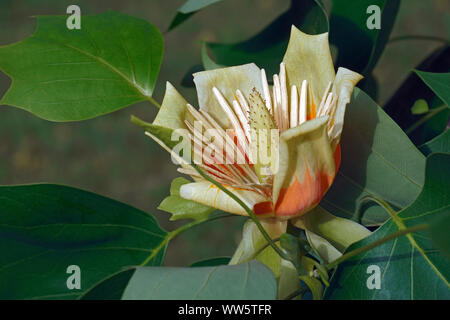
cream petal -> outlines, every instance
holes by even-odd
[[[333,125],[332,129],[330,133],[331,143],[334,150],[339,142],[343,127],[346,106],[350,101],[353,90],[356,85],[364,76],[345,68],[340,67],[338,70],[332,89],[332,93],[337,95],[338,97],[337,107],[333,121]]]
[[[184,122],[187,118],[188,121],[193,121],[193,119],[186,107],[187,103],[186,101],[170,82],[166,82],[166,89],[165,94],[162,105],[153,123],[154,124],[162,127],[169,128],[173,130],[181,128],[187,128]]]
[[[326,116],[308,121],[296,127],[289,129],[281,134],[280,138],[279,155],[280,153],[278,171],[274,174],[273,191],[273,203],[275,203],[275,215],[281,219],[289,219],[304,214],[318,204],[334,179],[336,171],[336,167],[334,154],[331,148],[327,134],[327,125],[328,117]]]
[[[316,35],[309,35],[302,32],[292,25],[290,38],[287,50],[283,59],[286,66],[287,75],[289,86],[295,85],[300,88],[304,79],[311,85],[315,105],[319,103],[330,81],[333,81],[335,77],[334,67],[330,51],[328,39],[328,33]]]
[[[180,191],[180,196],[185,199],[190,200],[230,213],[247,216],[246,211],[233,199],[213,184],[207,181],[199,181],[181,186]],[[265,202],[268,200],[258,193],[253,191],[235,188],[227,186],[225,187],[234,193],[238,197],[251,209],[253,209],[254,205],[261,202]]]
[[[278,255],[272,248],[268,247],[261,252],[260,251],[267,245],[267,241],[261,233],[256,225],[252,220],[248,220],[243,227],[242,239],[237,249],[229,263],[230,265],[241,264],[256,258],[267,265],[274,273],[277,278],[280,276],[281,265],[281,259]],[[272,219],[259,220],[265,230],[272,239],[278,238],[284,233],[286,232],[287,222],[279,221]]]
[[[372,234],[369,230],[360,224],[348,219],[334,216],[320,206],[316,206],[313,210],[293,221],[294,225],[303,229],[308,230],[324,238],[340,251],[343,252],[352,244]]]
[[[245,97],[248,97],[254,87],[259,93],[263,93],[260,69],[253,63],[244,65],[204,71],[193,74],[198,96],[198,100],[200,109],[204,110],[211,114],[220,125],[224,128],[230,128],[231,124],[227,118],[213,93],[213,88],[216,87],[223,95],[230,106],[235,98],[237,88],[243,93]]]
[[[331,244],[327,240],[312,232],[308,230],[305,230],[306,235],[309,243],[316,253],[324,260],[325,264],[332,262],[342,256],[342,253],[338,250]]]

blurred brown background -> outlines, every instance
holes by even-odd
[[[0,185],[45,182],[69,185],[92,191],[127,203],[153,214],[164,228],[171,230],[180,224],[168,221],[168,214],[159,211],[155,208],[168,193],[170,182],[177,175],[176,168],[170,160],[170,156],[129,122],[130,115],[135,114],[149,121],[154,118],[156,109],[148,103],[141,103],[106,116],[82,122],[61,124],[44,121],[22,110],[0,105]],[[195,89],[181,87],[180,81],[192,65],[200,64],[201,41],[236,42],[246,39],[262,29],[289,7],[289,0],[227,0],[205,9],[171,32],[165,33],[178,8],[186,0],[78,0],[0,0],[0,46],[21,40],[33,32],[36,23],[31,16],[43,14],[65,14],[67,6],[71,4],[79,5],[83,14],[97,14],[109,9],[145,19],[157,26],[165,36],[165,55],[154,97],[158,101],[162,101],[166,81],[171,81],[191,103],[196,104]],[[186,265],[198,260],[214,256],[231,255],[239,240],[243,218],[236,217],[217,221],[187,231],[170,244],[167,254],[166,265]],[[441,44],[431,41],[410,40],[389,43],[375,70],[375,75],[380,85],[379,102],[381,106],[391,96],[413,68]],[[449,39],[450,27],[450,0],[403,0],[397,20],[391,37],[406,35],[430,35]],[[0,97],[5,93],[10,84],[9,78],[0,72]]]

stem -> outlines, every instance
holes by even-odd
[[[420,35],[404,35],[406,36],[401,36],[395,37],[390,39],[388,43],[391,43],[406,40],[415,40],[434,41],[441,42],[446,44],[450,43],[450,41],[446,39],[434,36]]]
[[[156,107],[159,109],[161,108],[161,106],[155,99],[150,96],[147,96],[147,97],[149,101],[150,102]]]
[[[155,248],[152,252],[140,265],[140,266],[144,266],[148,264],[156,255],[158,253],[167,245],[167,243],[181,233],[195,226],[208,222],[223,218],[231,217],[235,215],[228,214],[224,214],[226,215],[221,215],[192,222],[184,225],[170,232],[168,232],[166,236],[159,246]]]
[[[192,163],[191,165],[202,177],[216,186],[226,194],[238,203],[247,213],[256,225],[261,233],[269,244],[282,259],[289,261],[291,261],[291,259],[275,244],[271,238],[267,233],[254,213],[239,197],[235,196],[232,192],[227,189],[221,184],[210,177],[204,173],[202,169],[199,168],[196,164]]]
[[[443,105],[439,107],[431,110],[422,118],[412,125],[405,131],[408,135],[410,134],[416,129],[431,118],[447,108],[447,106],[445,105]]]
[[[395,238],[411,233],[423,230],[429,227],[427,224],[421,224],[412,227],[400,230],[389,235],[372,243],[362,247],[356,249],[351,251],[332,262],[327,265],[326,267],[329,271],[341,263],[360,254],[370,250],[378,246]]]

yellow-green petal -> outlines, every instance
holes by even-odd
[[[166,89],[164,98],[160,109],[153,123],[155,125],[172,129],[173,130],[181,128],[185,129],[187,128],[184,122],[186,118],[187,119],[192,122],[192,116],[188,112],[186,106],[187,102],[182,96],[174,87],[170,82],[166,82]]]
[[[346,106],[350,101],[352,94],[353,90],[356,85],[363,77],[359,74],[348,69],[344,68],[339,68],[332,88],[332,92],[338,96],[337,108],[333,121],[334,121],[332,129],[330,136],[333,149],[334,150],[339,142],[343,127]]]
[[[334,67],[330,51],[328,37],[328,33],[316,35],[309,35],[302,32],[292,25],[290,38],[287,50],[283,59],[286,66],[287,76],[289,86],[296,85],[299,89],[304,79],[311,85],[315,105],[318,106],[329,83],[334,80],[335,76]]]
[[[303,220],[302,224],[304,229],[305,228],[328,240],[335,247],[342,252],[352,244],[363,239],[372,233],[362,225],[351,220],[335,216],[324,209],[320,206],[318,206],[304,216],[299,218],[299,220]]]
[[[256,225],[253,221],[249,220],[244,225],[242,235],[242,239],[229,264],[231,265],[243,263],[247,262],[255,258],[258,252],[265,246],[267,246],[267,241],[261,233]],[[260,221],[265,230],[272,239],[276,239],[286,232],[287,222],[277,221],[273,219],[260,220]],[[279,267],[271,268],[278,277],[280,268]],[[272,248],[267,247],[266,249],[270,249],[275,255],[279,257]],[[280,263],[281,259],[279,259],[278,264]]]
[[[327,264],[339,258],[343,254],[338,250],[329,242],[325,239],[321,237],[313,232],[306,229],[305,232],[309,243],[316,253],[324,260],[325,264]]]

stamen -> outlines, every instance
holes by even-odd
[[[206,129],[216,129],[223,138],[225,138],[226,143],[230,146],[233,153],[232,155],[225,152],[225,157],[231,162],[235,160],[232,157],[236,151],[240,157],[245,158],[241,151],[231,139],[225,132],[209,114],[200,110],[200,112],[195,109],[195,108],[188,104],[188,109],[197,121],[200,121],[204,125]],[[197,139],[201,139],[203,137],[194,129],[193,125],[186,121],[185,122],[188,128],[191,132]],[[229,167],[228,169],[233,176],[243,182],[238,171],[233,167]],[[194,148],[194,153],[201,158],[202,156],[199,152],[195,152],[199,148]],[[202,146],[206,146],[204,141],[202,140]],[[195,140],[190,136],[191,141]],[[229,148],[225,150],[230,150]]]
[[[280,73],[279,77],[280,81],[281,96],[282,126],[283,127],[282,131],[286,130],[288,128],[289,122],[288,98],[288,94],[286,80],[286,73],[285,64],[281,62],[280,67]]]
[[[299,124],[306,122],[307,118],[307,81],[305,80],[303,80],[301,90],[300,99],[299,118]]]
[[[180,167],[182,168],[178,168],[177,171],[183,174],[185,174],[193,177],[194,178],[202,178],[198,172],[194,169],[189,167],[190,168],[186,168]]]
[[[274,87],[273,85],[274,105],[274,117],[278,127],[281,131],[282,126],[281,113],[281,92],[280,83],[278,75],[274,74],[273,77]]]
[[[290,115],[290,127],[292,128],[297,126],[298,124],[298,106],[299,108],[298,101],[298,93],[297,88],[294,84],[291,88],[291,93],[290,110],[291,114]]]
[[[328,96],[323,109],[322,115],[328,115],[331,107],[331,105],[333,94],[330,92],[328,95]]]
[[[196,109],[191,105],[188,102],[186,106],[191,115],[193,116],[194,120],[199,121],[203,124],[204,124],[206,129],[208,129],[212,128],[212,127],[208,125],[208,123],[203,115]]]
[[[248,119],[248,114],[250,110],[249,106],[245,98],[242,93],[238,88],[236,91],[236,93],[237,99],[240,104],[243,108],[244,114],[247,119]]]
[[[328,125],[328,134],[331,139],[332,128],[333,129],[335,122],[335,117],[337,106],[337,97],[338,96],[334,95],[332,96],[332,100],[330,104],[331,105],[330,107]]]
[[[261,74],[263,90],[265,102],[267,108],[271,114],[272,115],[273,115],[272,104],[272,99],[270,93],[269,87],[265,71],[264,69],[261,69]]]
[[[233,150],[233,157],[236,151],[237,156],[245,159],[245,155],[249,158],[247,150],[243,150],[237,147],[235,143],[220,125],[206,112],[200,109],[200,111],[216,129],[221,132],[225,139],[225,143],[227,144],[230,149],[225,150]],[[248,164],[239,165],[244,169],[251,181],[259,181],[254,171],[250,168]],[[230,154],[226,154],[227,158],[232,161],[233,159]],[[231,170],[236,173],[236,169],[231,165]]]
[[[332,81],[330,81],[324,93],[318,109],[317,114],[318,117],[322,115],[323,108],[329,91],[331,89]]]
[[[245,147],[245,143],[246,139],[242,129],[240,127],[239,121],[227,102],[219,90],[215,87],[213,87],[213,92],[226,115],[227,115],[238,137],[238,141]]]
[[[221,126],[206,112],[205,112],[201,110],[200,111],[211,124],[213,125],[214,129],[218,130],[222,136],[225,140],[225,142],[227,145],[226,150],[232,150],[234,156],[234,152],[239,153],[238,156],[243,157],[244,157],[244,154],[242,153],[240,148],[237,148],[236,144],[234,142]],[[233,161],[233,159],[230,154],[226,153],[227,159],[231,161]]]
[[[239,103],[238,101],[234,100],[233,103],[233,108],[240,122],[241,126],[244,130],[247,140],[247,142],[250,142],[250,127],[248,121],[244,115],[243,110],[242,112],[242,107]]]

